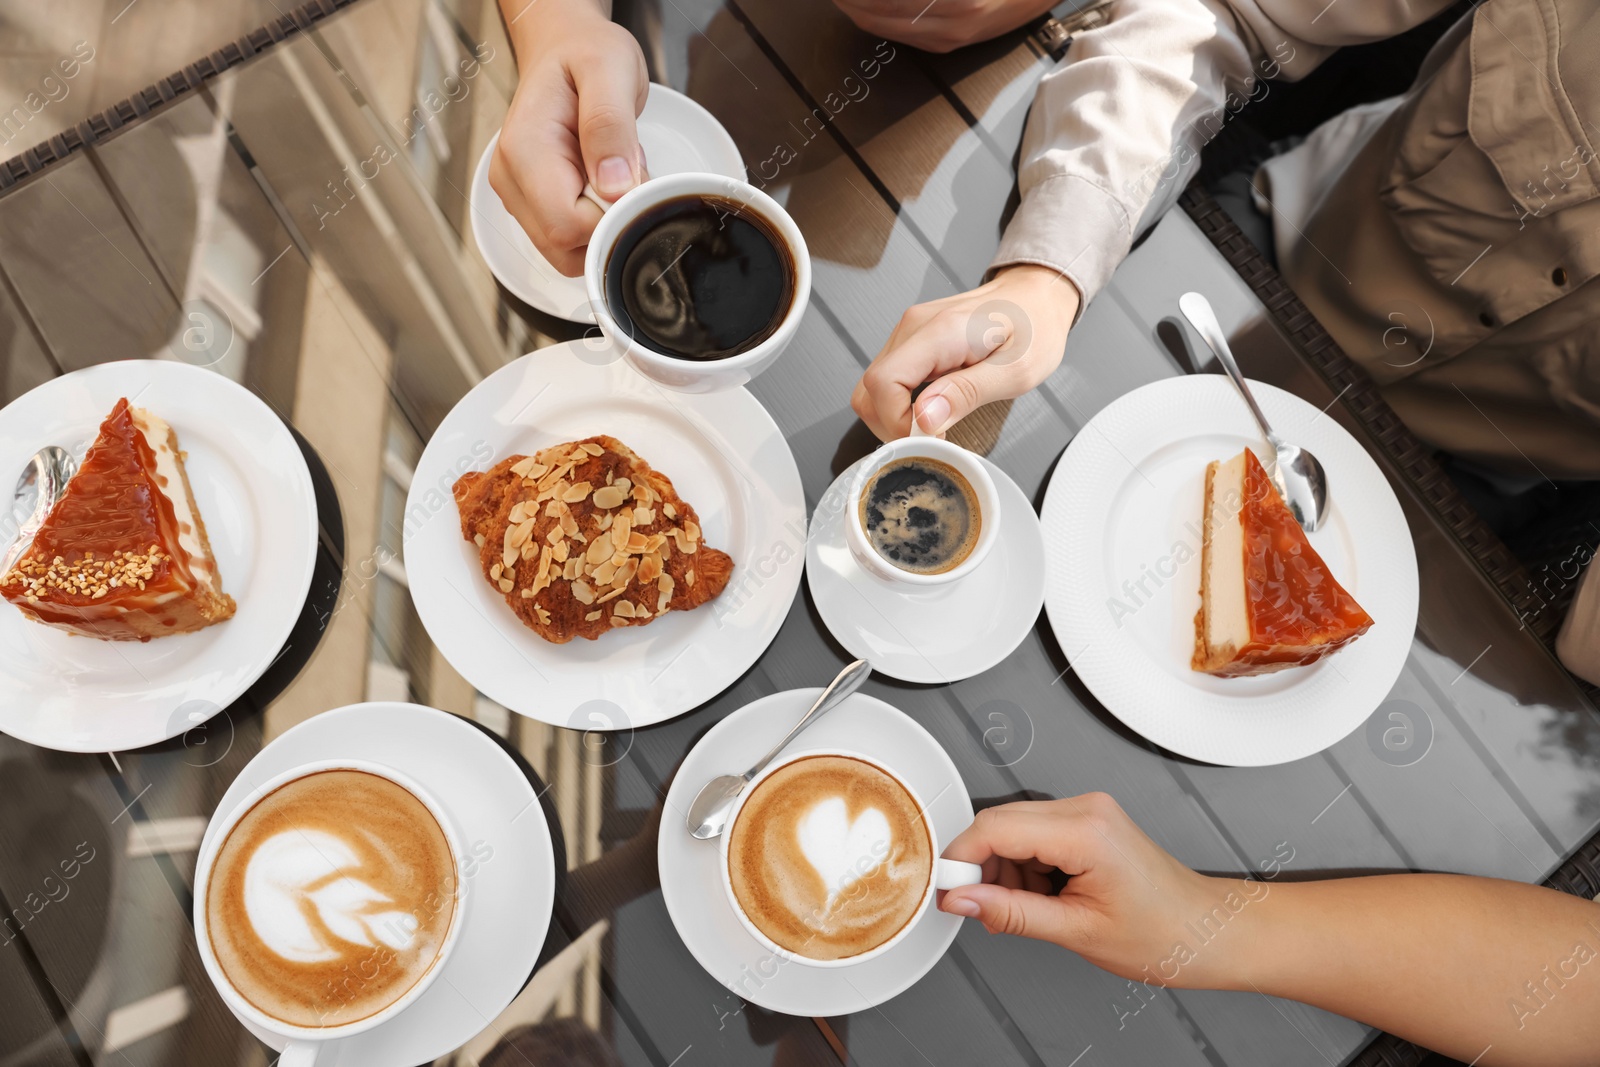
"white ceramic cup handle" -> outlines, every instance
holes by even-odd
[[[276,1067],[313,1067],[319,1051],[320,1044],[291,1041],[281,1053],[276,1062]]]
[[[586,183],[582,191],[581,195],[590,201],[604,213],[612,206],[612,202],[606,201],[590,183]]]
[[[948,890],[970,885],[980,884],[984,881],[982,867],[976,864],[942,858],[937,858],[934,878],[936,890]]]

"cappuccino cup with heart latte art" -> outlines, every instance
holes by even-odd
[[[739,798],[722,839],[722,871],[725,890],[742,924],[766,947],[784,958],[823,968],[858,964],[892,949],[931,909],[936,891],[982,881],[980,866],[939,858],[940,847],[925,806],[914,790],[882,763],[859,753],[819,749],[781,758],[754,779]]]
[[[388,1020],[416,1000],[436,976],[460,933],[465,899],[459,868],[460,846],[444,812],[416,783],[388,767],[349,759],[306,765],[268,781],[209,835],[198,865],[195,912],[197,942],[209,974],[233,1010],[273,1032],[312,1043],[283,1062],[307,1062],[320,1041],[351,1036]]]

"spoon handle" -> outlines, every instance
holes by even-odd
[[[1179,298],[1180,309],[1191,325],[1216,355],[1226,371],[1242,394],[1259,426],[1269,441],[1275,444],[1277,439],[1268,421],[1256,401],[1234,357],[1208,300],[1198,292],[1188,292]]]
[[[806,715],[759,761],[743,776],[747,782],[763,769],[798,733],[856,691],[871,674],[871,666],[866,660],[858,659],[844,668],[821,694]]]

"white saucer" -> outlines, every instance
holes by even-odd
[[[292,728],[261,750],[245,767],[218,803],[200,851],[211,838],[216,823],[270,778],[303,764],[324,759],[357,758],[383,763],[411,777],[433,794],[452,818],[469,853],[484,858],[466,884],[473,901],[459,941],[435,983],[409,1008],[390,1022],[353,1037],[328,1044],[317,1064],[401,1067],[430,1062],[465,1044],[501,1013],[521,990],[541,951],[553,909],[556,871],[551,833],[534,789],[516,763],[488,736],[464,720],[432,708],[402,703],[365,703],[327,711]],[[279,1050],[285,1042],[245,1024],[264,1043]]]
[[[489,143],[476,168],[469,197],[472,230],[479,249],[491,271],[507,290],[539,311],[574,322],[594,323],[582,276],[567,278],[549,264],[488,184],[489,164],[498,141],[498,132]],[[713,115],[694,100],[665,86],[650,84],[646,106],[638,117],[637,130],[651,177],[694,171],[712,173],[743,180],[746,172],[733,138]]]
[[[844,534],[849,483],[863,459],[839,476],[825,493],[812,516],[807,551],[808,581],[816,607],[829,630],[853,656],[867,659],[876,671],[910,683],[947,683],[971,677],[997,665],[1020,645],[1037,620],[1043,599],[1044,542],[1037,517],[1023,492],[999,467],[984,459],[1002,502],[1003,520],[999,539],[982,563],[969,575],[949,585],[911,592],[896,589],[862,569],[851,554]]]
[[[644,726],[679,715],[713,698],[754,664],[776,635],[795,597],[804,563],[805,500],[793,453],[763,405],[743,388],[693,396],[664,390],[632,370],[605,341],[596,339],[541,348],[499,370],[470,391],[442,421],[418,463],[406,508],[405,561],[412,597],[422,623],[451,664],[480,691],[510,709],[552,725],[605,730]],[[602,433],[615,436],[668,478],[699,514],[706,543],[732,555],[736,569],[722,595],[694,611],[674,612],[659,621],[561,645],[548,643],[520,623],[482,573],[475,547],[463,538],[450,486],[463,472],[487,469],[504,457]]]
[[[669,789],[658,842],[658,865],[663,896],[671,919],[689,951],[712,977],[743,999],[768,1009],[799,1016],[832,1017],[868,1009],[886,1002],[920,980],[941,958],[960,929],[962,919],[933,909],[901,943],[876,958],[851,968],[823,969],[777,959],[741,925],[721,884],[719,842],[693,840],[685,827],[686,812],[702,785],[713,776],[755,763],[804,714],[821,690],[814,688],[775,693],[746,705],[711,728],[685,757]],[[883,761],[924,799],[940,840],[947,842],[972,823],[974,810],[960,773],[938,742],[911,718],[881,700],[858,693],[807,729],[789,749],[843,747]]]
[[[257,396],[214,371],[177,361],[144,359],[99,364],[47,381],[0,410],[0,480],[9,505],[11,487],[33,454],[46,444],[60,444],[80,460],[119,397],[156,414],[175,429],[195,499],[221,572],[224,590],[238,603],[234,618],[200,631],[141,642],[108,642],[77,636],[28,620],[8,602],[0,604],[0,731],[42,747],[79,752],[109,752],[151,745],[187,732],[231,703],[274,662],[305,604],[316,558],[318,533],[312,482],[303,454],[283,421]]]
[[[1242,766],[1284,763],[1320,752],[1360,726],[1390,691],[1410,650],[1419,606],[1415,549],[1404,515],[1386,477],[1358,441],[1318,408],[1271,384],[1251,382],[1252,391],[1276,431],[1315,454],[1327,472],[1331,514],[1309,540],[1335,576],[1376,621],[1372,629],[1352,644],[1311,666],[1252,678],[1220,679],[1190,670],[1200,586],[1204,474],[1208,461],[1229,459],[1248,445],[1266,463],[1272,458],[1238,390],[1222,375],[1191,375],[1156,381],[1113,401],[1080,430],[1057,465],[1042,508],[1048,536],[1046,612],[1072,668],[1107,709],[1142,736],[1180,755],[1215,764]]]

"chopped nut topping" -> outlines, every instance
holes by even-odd
[[[663,572],[663,566],[659,554],[651,553],[643,558],[638,566],[637,576],[641,583],[655,581]]]

